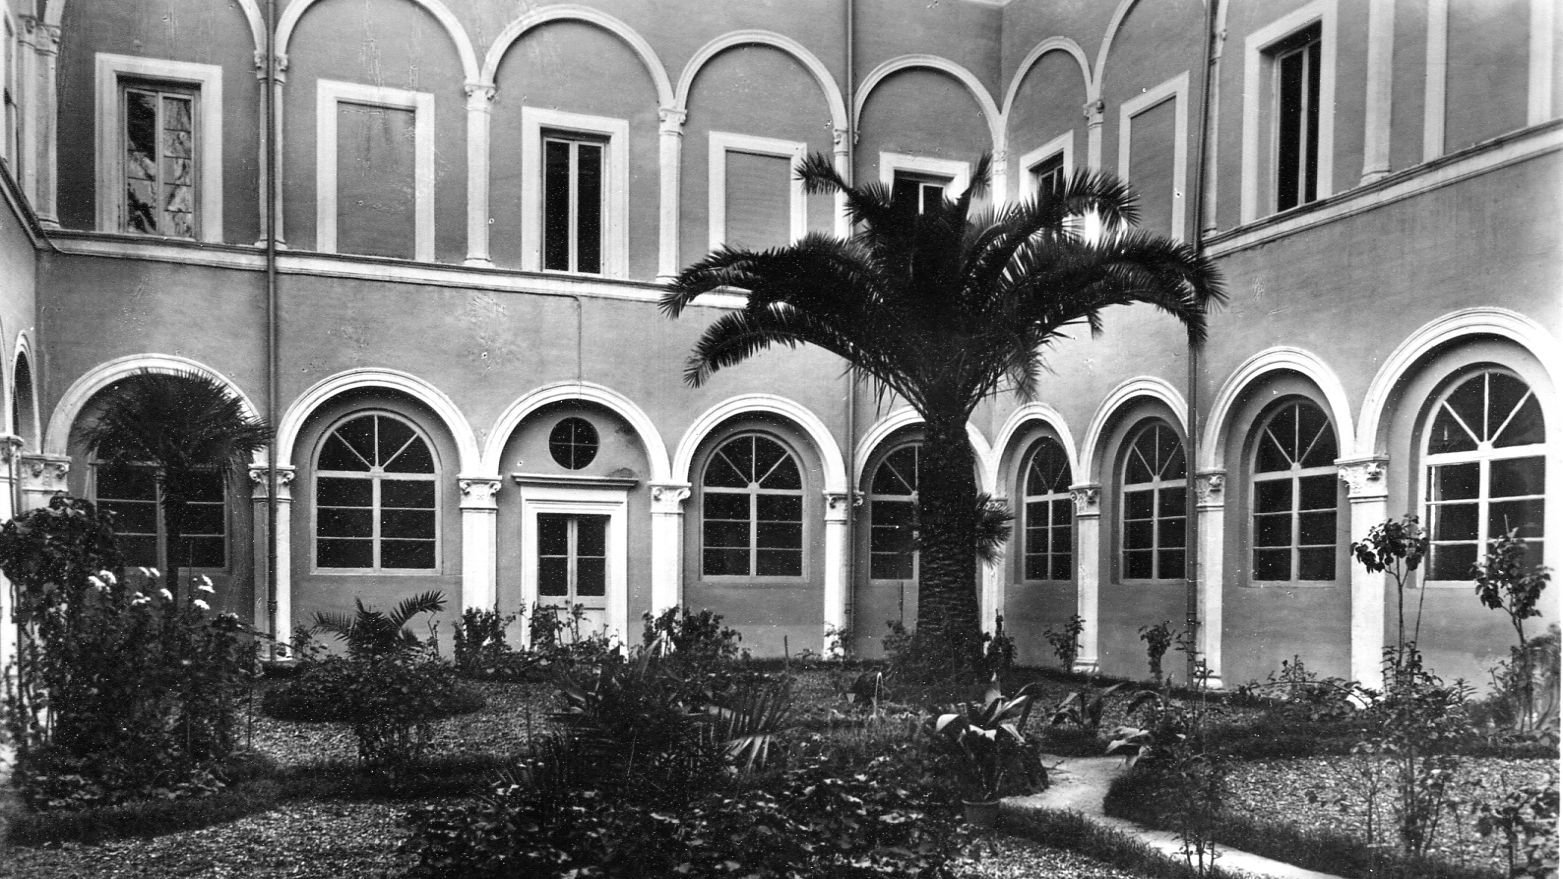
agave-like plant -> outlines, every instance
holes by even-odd
[[[997,799],[1015,747],[1025,744],[1023,730],[1032,710],[1033,690],[1029,684],[1012,696],[1005,698],[995,675],[981,701],[951,706],[953,711],[936,716],[932,730],[951,744],[960,755],[966,783],[973,802],[990,802]]]
[[[312,631],[329,633],[345,643],[351,658],[378,659],[410,651],[420,646],[420,641],[407,625],[415,617],[425,613],[438,613],[445,608],[445,600],[441,592],[432,590],[402,600],[389,614],[364,605],[361,599],[355,599],[356,612],[352,614],[317,612]]]
[[[763,767],[768,759],[770,746],[789,724],[793,706],[791,678],[784,678],[777,682],[744,688],[727,701],[726,705],[712,706],[708,709],[716,720],[716,735],[730,761],[748,772]]]

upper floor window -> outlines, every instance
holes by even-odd
[[[97,220],[99,230],[222,242],[222,70],[220,66],[100,53],[95,56],[95,118],[98,141],[95,172]]]
[[[628,121],[522,106],[522,167],[530,170],[522,178],[522,268],[621,277],[627,275],[628,145]]]
[[[1316,23],[1271,48],[1274,93],[1276,210],[1284,210],[1314,201],[1318,197],[1320,97],[1322,48],[1321,27]]]
[[[115,514],[114,525],[117,543],[129,565],[164,568],[173,560],[186,569],[227,569],[227,529],[226,478],[223,472],[216,470],[197,472],[188,485],[190,495],[185,506],[180,539],[172,543],[162,505],[162,495],[154,468],[146,466],[112,468],[97,466],[94,473],[96,498],[100,509]]]
[[[775,577],[801,577],[803,573],[803,488],[801,471],[794,456],[777,441],[758,434],[742,434],[723,443],[708,460],[702,479],[701,572],[706,576]]]
[[[1069,491],[1072,475],[1065,450],[1057,441],[1048,436],[1037,443],[1027,464],[1023,495],[1024,559],[1024,580],[1071,580],[1072,568],[1072,534],[1073,512]]]
[[[940,204],[950,183],[950,179],[899,171],[895,173],[892,189],[892,201],[899,206],[905,206],[919,214],[927,212],[931,207]]]
[[[322,569],[385,570],[434,570],[438,567],[437,492],[435,461],[428,441],[406,421],[387,413],[370,413],[351,418],[332,429],[320,447],[315,467],[315,566]]]
[[[1253,580],[1258,581],[1333,581],[1336,567],[1338,473],[1335,466],[1337,447],[1334,432],[1321,409],[1309,402],[1287,403],[1270,415],[1259,430],[1253,470]]]
[[[1065,158],[1063,153],[1057,153],[1027,170],[1033,181],[1033,191],[1040,190],[1050,190],[1061,186],[1066,178]]]
[[[122,163],[124,194],[119,230],[192,239],[198,235],[196,211],[198,176],[196,171],[198,94],[194,89],[166,83],[134,82],[122,85]]]
[[[713,251],[723,246],[760,250],[784,246],[803,237],[807,230],[807,199],[803,184],[793,173],[795,165],[805,157],[806,144],[802,142],[714,131],[710,135],[708,182],[709,245]]]
[[[912,580],[917,578],[917,557],[913,535],[915,529],[920,475],[920,444],[905,445],[890,453],[879,465],[871,482],[868,496],[870,524],[870,579]]]
[[[1131,436],[1123,467],[1121,552],[1122,558],[1121,572],[1124,579],[1177,579],[1185,576],[1186,492],[1186,462],[1181,440],[1171,427],[1160,421],[1150,421]]]
[[[1529,564],[1541,563],[1544,532],[1545,434],[1542,411],[1535,394],[1525,382],[1510,373],[1490,369],[1461,380],[1436,400],[1425,438],[1425,487],[1426,521],[1431,541],[1427,569],[1428,580],[1468,580],[1488,541],[1514,529],[1526,540]]]
[[[598,141],[561,134],[547,134],[543,140],[543,269],[598,274],[602,273],[604,198],[604,144]]]

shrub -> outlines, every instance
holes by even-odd
[[[1163,676],[1163,658],[1174,640],[1169,621],[1165,620],[1152,626],[1142,626],[1139,630],[1140,639],[1146,643],[1148,664],[1153,680],[1160,684]]]
[[[501,615],[493,610],[470,608],[464,611],[462,618],[453,635],[454,668],[461,677],[482,680],[513,681],[531,680],[540,660],[533,652],[514,649],[506,642],[505,628],[517,619],[516,615]]]
[[[262,711],[275,719],[299,722],[355,722],[383,698],[373,692],[374,687],[384,685],[420,704],[419,716],[425,721],[474,712],[485,705],[484,696],[458,681],[454,669],[438,661],[420,657],[373,660],[354,660],[343,657],[328,657],[305,665],[297,676],[265,692],[262,698]],[[387,676],[393,673],[403,675],[402,681],[390,681]]]
[[[1063,631],[1055,631],[1050,627],[1044,632],[1044,636],[1051,646],[1065,671],[1072,671],[1078,654],[1079,637],[1084,628],[1084,619],[1077,614],[1070,616],[1064,625]]]
[[[18,516],[0,529],[0,567],[17,587],[16,619],[24,634],[18,652],[16,685],[6,698],[6,725],[17,750],[15,778],[26,804],[33,809],[83,808],[143,797],[172,798],[215,790],[222,785],[215,768],[233,749],[238,701],[251,685],[256,668],[255,636],[232,613],[211,618],[204,596],[212,591],[209,582],[197,577],[185,599],[177,602],[166,588],[144,596],[123,574],[110,523],[88,501],[56,495],[47,507]],[[144,570],[134,578],[152,590],[157,572]]]

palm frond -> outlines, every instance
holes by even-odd
[[[396,607],[388,617],[389,622],[397,629],[401,629],[414,617],[424,613],[439,613],[445,609],[445,599],[439,590],[431,590],[424,593],[404,598]]]

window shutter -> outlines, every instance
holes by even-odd
[[[415,114],[412,110],[342,102],[338,104],[338,133],[337,206],[338,252],[345,253],[414,259],[416,249],[415,156]]]
[[[728,245],[756,249],[784,246],[791,241],[791,160],[787,157],[729,151],[726,156],[726,214],[725,241]]]

